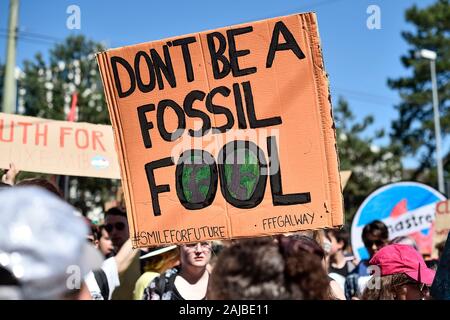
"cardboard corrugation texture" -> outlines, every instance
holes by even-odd
[[[320,39],[314,35],[319,35],[316,16],[314,13],[307,14],[297,16],[304,21],[303,26],[311,26],[311,30],[307,30],[310,37],[314,71],[316,79],[319,106],[321,111],[322,117],[323,131],[329,131],[323,135],[326,137],[335,137],[335,127],[332,115],[332,107],[331,103],[328,78],[325,70],[320,43]],[[331,203],[328,208],[328,204],[324,204],[327,209],[333,211],[331,224],[334,226],[339,226],[343,225],[344,215],[336,213],[343,213],[343,198],[336,195],[342,193],[339,169],[339,160],[336,139],[330,140],[329,138],[326,142],[326,152],[329,158],[327,162],[328,166],[327,168],[329,183],[329,195],[331,199]],[[337,160],[338,166],[333,165]],[[338,188],[340,192],[336,192]]]
[[[127,214],[130,230],[130,234],[134,234],[137,229],[135,225],[137,221],[133,214],[136,210],[133,210],[133,193],[131,189],[131,183],[127,178],[129,175],[129,170],[127,161],[125,159],[126,152],[124,151],[125,145],[124,140],[124,135],[119,121],[117,97],[114,93],[114,89],[111,78],[106,76],[110,67],[106,52],[97,54],[97,59],[103,84],[109,112],[114,134],[115,147],[117,152],[121,170],[121,181],[123,189],[125,202],[127,210]]]

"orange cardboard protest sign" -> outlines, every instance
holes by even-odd
[[[432,255],[434,258],[438,258],[438,253],[436,245],[442,242],[445,242],[450,231],[450,200],[445,200],[437,203],[436,205],[434,226],[433,243],[433,250]]]
[[[111,126],[50,120],[39,118],[0,113],[0,168],[9,168],[9,164],[13,162],[19,170],[42,173],[68,175],[119,179],[120,175],[118,162],[113,140],[112,130]]]
[[[343,225],[343,206],[334,128],[327,80],[322,58],[315,14],[307,13],[276,18],[152,42],[108,50],[97,55],[115,136],[133,245],[139,247],[266,235]]]
[[[349,180],[352,173],[352,171],[350,170],[343,170],[345,171],[340,171],[341,185],[342,190],[344,190]]]

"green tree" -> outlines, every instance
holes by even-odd
[[[400,116],[392,124],[392,137],[394,142],[402,145],[403,156],[415,156],[419,161],[419,165],[411,173],[410,179],[423,181],[436,186],[435,171],[435,140],[432,101],[431,82],[429,61],[424,59],[416,59],[414,53],[420,49],[434,50],[437,54],[436,66],[440,113],[443,138],[447,136],[450,131],[450,26],[450,7],[449,0],[440,0],[430,6],[420,9],[415,5],[405,12],[406,21],[413,25],[414,31],[403,31],[402,36],[409,46],[409,51],[400,58],[404,67],[412,71],[410,76],[401,77],[396,79],[389,79],[388,84],[391,88],[398,91],[402,100],[396,107]]]
[[[66,120],[70,108],[72,94],[76,92],[78,97],[77,121],[99,124],[109,124],[109,118],[99,73],[95,57],[95,53],[105,49],[102,45],[80,35],[67,37],[64,42],[56,45],[49,51],[48,59],[44,59],[43,55],[39,53],[31,60],[24,61],[23,68],[24,73],[20,80],[19,87],[19,105],[23,105],[22,114],[57,120]],[[71,186],[77,190],[77,195],[68,200],[85,213],[93,208],[101,206],[115,191],[120,182],[112,180],[76,177],[71,177],[70,182]]]
[[[41,53],[36,54],[34,60],[24,60],[24,76],[20,82],[21,91],[20,96],[24,103],[25,115],[36,116],[59,120],[65,120],[70,109],[71,97],[74,92],[78,92],[78,117],[77,121],[101,124],[109,124],[109,118],[95,57],[95,53],[104,50],[103,46],[80,35],[68,37],[63,43],[55,45],[49,52],[48,62],[44,59]]]
[[[402,171],[399,148],[391,145],[385,146],[379,146],[378,140],[386,136],[383,130],[376,131],[373,137],[367,137],[366,130],[372,125],[374,120],[372,116],[365,117],[361,122],[357,122],[348,104],[344,99],[340,98],[333,112],[336,128],[336,135],[338,147],[340,163],[340,170],[352,170],[352,175],[343,192],[344,196],[344,203],[346,214],[346,221],[350,224],[357,209],[368,195],[377,188],[385,184],[397,181],[401,179]]]

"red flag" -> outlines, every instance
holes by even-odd
[[[394,218],[399,216],[407,212],[408,211],[407,206],[407,199],[402,199],[402,200],[398,202],[392,210],[390,216]]]
[[[71,108],[69,113],[67,117],[67,121],[71,121],[72,122],[76,121],[76,113],[77,99],[77,94],[75,91],[72,95],[72,99]]]

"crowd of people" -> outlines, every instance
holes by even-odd
[[[389,240],[388,228],[380,221],[374,221],[363,228],[362,239],[370,258],[356,262],[351,252],[349,233],[346,228],[298,232],[294,234],[238,240],[211,241],[146,249],[132,249],[126,212],[124,207],[112,207],[104,213],[104,224],[95,225],[64,200],[56,186],[44,179],[28,179],[14,185],[14,175],[9,172],[2,179],[0,186],[0,299],[83,299],[106,300],[124,299],[147,300],[252,300],[256,299],[333,300],[417,300],[432,299],[429,289],[435,276],[435,264],[426,263],[412,239],[405,237]]]

